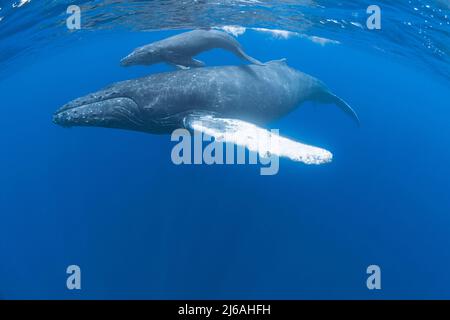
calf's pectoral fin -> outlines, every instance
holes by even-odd
[[[195,67],[204,67],[205,65],[205,63],[204,62],[197,59],[195,59],[191,58],[190,62],[192,65],[190,66]]]
[[[304,144],[281,136],[276,133],[247,122],[237,119],[225,118],[221,118],[211,113],[191,113],[185,117],[183,121],[186,128],[214,137],[216,141],[220,142],[231,143],[246,148],[250,151],[258,153],[260,157],[268,158],[273,155],[289,158],[291,160],[305,163],[306,164],[320,164],[327,163],[332,161],[332,153],[324,149]]]
[[[200,67],[204,67],[205,65],[202,61],[191,58],[193,57],[189,57],[178,55],[169,55],[164,57],[166,61],[167,62],[173,65],[178,66],[186,67],[191,68],[189,67],[195,68]]]
[[[182,65],[170,64],[173,66],[177,69],[180,70],[188,70],[191,68]]]

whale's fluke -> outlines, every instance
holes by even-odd
[[[326,90],[320,100],[325,103],[332,103],[336,105],[347,114],[355,121],[358,126],[360,126],[360,122],[359,118],[357,114],[348,103],[334,94]]]
[[[211,114],[200,113],[202,114],[192,114],[187,116],[184,121],[185,127],[197,131],[201,132],[216,139],[216,141],[230,143],[247,148],[250,151],[258,153],[260,157],[270,157],[270,155],[276,155],[280,157],[285,157],[298,162],[302,162],[309,165],[317,165],[327,163],[332,161],[332,153],[324,149],[294,141],[262,128],[250,123],[237,119],[219,118]]]

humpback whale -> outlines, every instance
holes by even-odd
[[[203,52],[217,48],[221,48],[229,51],[241,58],[253,64],[257,64],[261,65],[262,63],[246,54],[237,40],[230,35],[224,32],[216,30],[206,30],[200,29],[187,32],[152,43],[136,49],[126,57],[121,60],[121,66],[144,65],[149,65],[162,62],[165,62],[180,68],[199,67],[206,65],[201,61],[194,59],[193,57]]]
[[[76,126],[91,126],[132,130],[158,134],[171,133],[174,129],[183,128],[199,131],[222,140],[251,148],[248,140],[240,138],[246,136],[255,142],[254,132],[263,132],[258,136],[272,137],[271,133],[260,127],[287,114],[306,101],[314,101],[326,104],[335,104],[345,112],[355,121],[359,123],[357,115],[347,103],[329,91],[327,87],[318,79],[289,67],[285,61],[272,61],[263,66],[252,65],[198,68],[155,74],[141,78],[115,83],[102,90],[71,101],[55,112],[53,120],[56,124],[67,127]],[[282,156],[309,164],[318,164],[331,161],[331,153],[323,149],[279,137],[278,142],[282,144],[275,152]]]

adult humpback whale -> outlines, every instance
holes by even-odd
[[[217,48],[221,48],[230,51],[239,57],[252,63],[261,65],[262,63],[246,54],[243,50],[238,41],[228,34],[224,32],[216,30],[206,30],[201,29],[183,33],[145,46],[136,49],[126,57],[121,60],[121,66],[144,65],[149,65],[157,63],[164,62],[180,67],[204,67],[204,62],[192,58],[202,52]]]
[[[258,127],[285,115],[307,100],[335,104],[357,121],[358,117],[348,104],[330,92],[322,82],[311,76],[291,68],[283,61],[273,61],[264,66],[250,65],[201,68],[156,74],[142,78],[116,83],[102,90],[70,102],[58,110],[54,115],[54,122],[63,126],[93,126],[141,131],[151,133],[169,133],[178,128],[186,128],[201,131],[211,136],[253,149],[249,142],[243,136],[254,141],[262,136],[268,138],[272,136],[270,132]],[[280,137],[277,142],[281,144],[276,151],[279,155],[310,164],[317,164],[331,161],[331,153],[325,150],[296,142]]]

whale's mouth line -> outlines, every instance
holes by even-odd
[[[108,103],[108,101],[116,101],[125,100],[123,99],[129,100],[135,104],[137,106],[136,102],[131,98],[124,96],[113,97],[109,98],[104,98],[98,97],[92,96],[94,97],[84,98],[80,98],[72,101],[66,104],[53,113],[55,114],[53,115],[57,115],[62,113],[66,111],[72,110],[76,108],[81,108],[100,103]]]
[[[54,123],[64,127],[81,126],[107,126],[116,120],[122,119],[120,120],[131,122],[137,125],[143,125],[136,113],[140,112],[138,105],[132,98],[126,97],[103,98],[94,96],[92,97],[78,99],[70,102],[53,113],[53,121]]]

